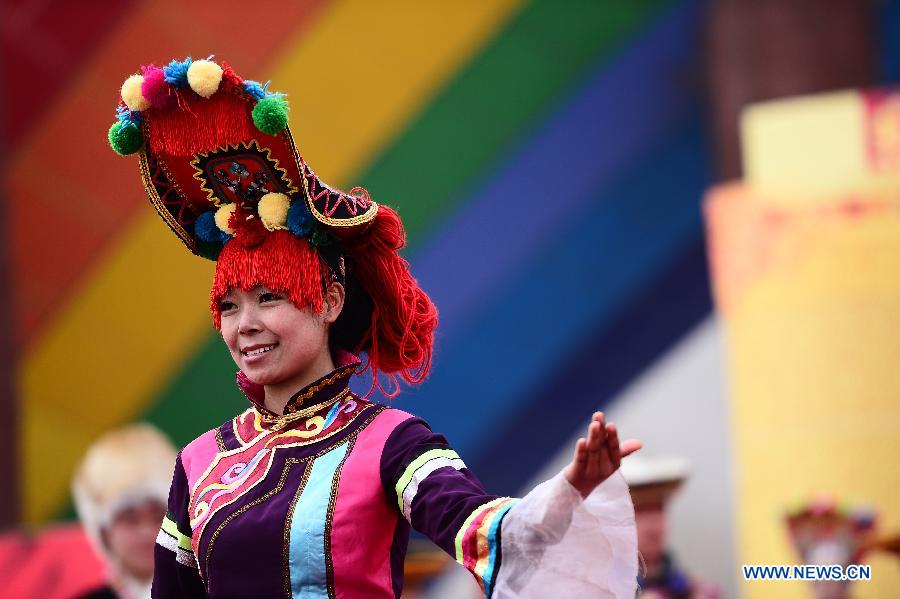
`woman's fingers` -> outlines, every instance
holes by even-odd
[[[576,444],[573,459],[574,463],[580,466],[586,462],[588,457],[587,452],[587,441],[583,438],[579,438]]]
[[[629,455],[642,448],[643,445],[641,441],[634,439],[630,439],[621,443],[620,447],[620,451],[621,457],[625,457]]]
[[[602,412],[596,412],[593,416],[591,423],[589,425],[588,429],[587,450],[594,452],[600,450],[605,437],[604,416]]]
[[[607,448],[611,463],[614,469],[619,467],[621,459],[621,456],[617,429],[614,423],[609,423],[606,425],[607,439]]]

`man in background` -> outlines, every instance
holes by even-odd
[[[176,452],[170,441],[151,425],[137,424],[112,431],[103,436],[90,447],[74,475],[72,486],[76,509],[87,534],[107,568],[105,585],[83,595],[81,599],[140,599],[149,598],[153,571],[155,541],[165,514],[168,490],[175,462]]]

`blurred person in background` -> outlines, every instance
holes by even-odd
[[[176,452],[169,440],[155,428],[146,424],[136,424],[108,432],[90,447],[74,475],[72,489],[77,513],[95,549],[107,567],[107,584],[84,595],[80,599],[118,598],[123,599],[141,599],[149,597],[153,571],[155,542],[166,511],[166,504]]]
[[[622,462],[622,474],[629,485],[634,505],[638,536],[638,546],[642,561],[642,571],[638,581],[641,599],[714,599],[720,596],[717,589],[694,579],[679,568],[672,552],[668,546],[668,516],[666,510],[669,501],[688,475],[688,465],[686,461],[675,457],[656,457],[634,456]]]
[[[848,502],[839,502],[833,497],[825,495],[800,503],[788,510],[784,520],[794,549],[803,564],[826,566],[839,565],[846,569],[850,564],[863,564],[864,553],[870,548],[876,525],[876,515],[870,507],[863,505],[853,505]],[[813,596],[817,599],[843,599],[850,596],[851,580],[817,580],[811,582]]]

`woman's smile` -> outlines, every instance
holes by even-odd
[[[240,350],[243,360],[247,364],[255,364],[263,360],[269,352],[278,347],[278,342],[270,344],[257,344],[246,346]]]

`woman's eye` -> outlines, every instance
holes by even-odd
[[[280,299],[280,296],[274,293],[270,292],[264,292],[259,295],[259,299],[260,303],[270,301],[274,301]]]
[[[228,301],[221,301],[219,304],[219,311],[221,312],[225,312],[229,310],[233,309],[237,306],[232,302]]]

